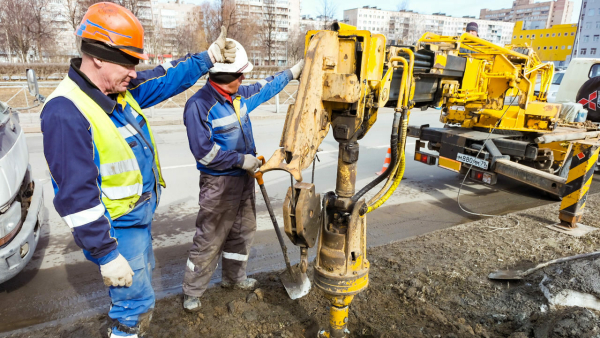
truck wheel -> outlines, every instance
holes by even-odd
[[[593,122],[600,122],[600,77],[595,77],[586,81],[581,87],[578,92],[576,96],[576,102],[582,104],[588,112],[587,119]]]

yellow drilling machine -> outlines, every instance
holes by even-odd
[[[441,166],[463,173],[478,160],[488,163],[486,173],[498,173],[526,181],[535,181],[534,187],[565,191],[560,216],[566,226],[573,226],[580,217],[598,154],[598,139],[586,140],[584,135],[594,133],[582,124],[563,124],[560,119],[561,105],[545,103],[545,96],[553,74],[553,65],[540,62],[533,49],[525,47],[501,47],[467,34],[455,38],[426,33],[414,46],[386,46],[386,37],[340,23],[334,24],[332,30],[309,31],[306,36],[305,61],[295,104],[289,106],[279,148],[259,170],[264,173],[273,170],[286,170],[293,178],[284,203],[284,229],[291,242],[301,248],[300,269],[305,273],[308,266],[308,248],[317,245],[317,254],[314,266],[314,283],[331,303],[329,325],[318,336],[337,338],[348,336],[348,308],[354,297],[368,286],[369,261],[366,256],[366,215],[383,204],[399,185],[404,172],[406,139],[408,135],[418,137],[417,152],[428,142],[431,150],[439,151],[439,155],[427,155],[426,163],[437,160]],[[387,106],[395,108],[390,138],[391,164],[384,172],[358,191],[355,186],[360,141],[377,120],[378,109]],[[314,185],[303,181],[302,171],[310,166],[329,128],[339,145],[336,186],[335,191],[317,195]],[[448,128],[408,127],[411,108],[441,107],[441,118]],[[377,187],[379,191],[367,201],[365,193]],[[541,88],[537,94],[534,89],[537,77],[541,77]],[[565,169],[566,175],[555,175]]]

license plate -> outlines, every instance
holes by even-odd
[[[466,164],[469,164],[482,169],[487,170],[489,165],[488,161],[480,159],[477,158],[472,156],[460,153],[457,156],[456,160]]]

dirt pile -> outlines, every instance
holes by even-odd
[[[544,294],[542,286],[554,292],[567,289],[600,297],[600,259],[581,260],[547,267],[518,282],[496,282],[486,279],[489,273],[498,269],[531,267],[538,263],[561,257],[598,250],[600,246],[600,231],[576,238],[546,229],[545,225],[555,223],[559,205],[554,204],[509,215],[471,223],[369,250],[368,257],[372,264],[369,287],[355,298],[350,309],[350,329],[353,337],[509,337],[513,338],[534,337],[600,337],[599,312],[578,307],[552,306]],[[298,301],[290,301],[275,272],[254,275],[260,282],[261,290],[257,293],[211,288],[202,299],[202,311],[196,314],[188,314],[181,309],[181,295],[158,301],[150,329],[150,337],[315,337],[319,328],[325,327],[328,319],[328,303],[317,289]],[[97,318],[20,335],[24,337],[102,337],[104,318]],[[589,197],[583,223],[600,228],[600,194]],[[397,217],[403,217],[401,207]]]

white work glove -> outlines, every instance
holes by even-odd
[[[261,166],[262,162],[255,157],[255,156],[249,154],[245,154],[244,157],[243,163],[241,167],[243,169],[249,171],[253,173]]]
[[[226,40],[227,30],[224,25],[221,28],[221,33],[217,40],[208,48],[208,53],[213,63],[234,63],[236,55],[236,46],[234,42]]]
[[[130,287],[132,284],[132,278],[134,273],[127,261],[120,253],[117,258],[107,263],[100,266],[101,275],[102,275],[105,286],[123,286]]]
[[[293,75],[293,79],[298,79],[301,73],[305,63],[303,58],[301,61],[300,61],[290,69]]]

